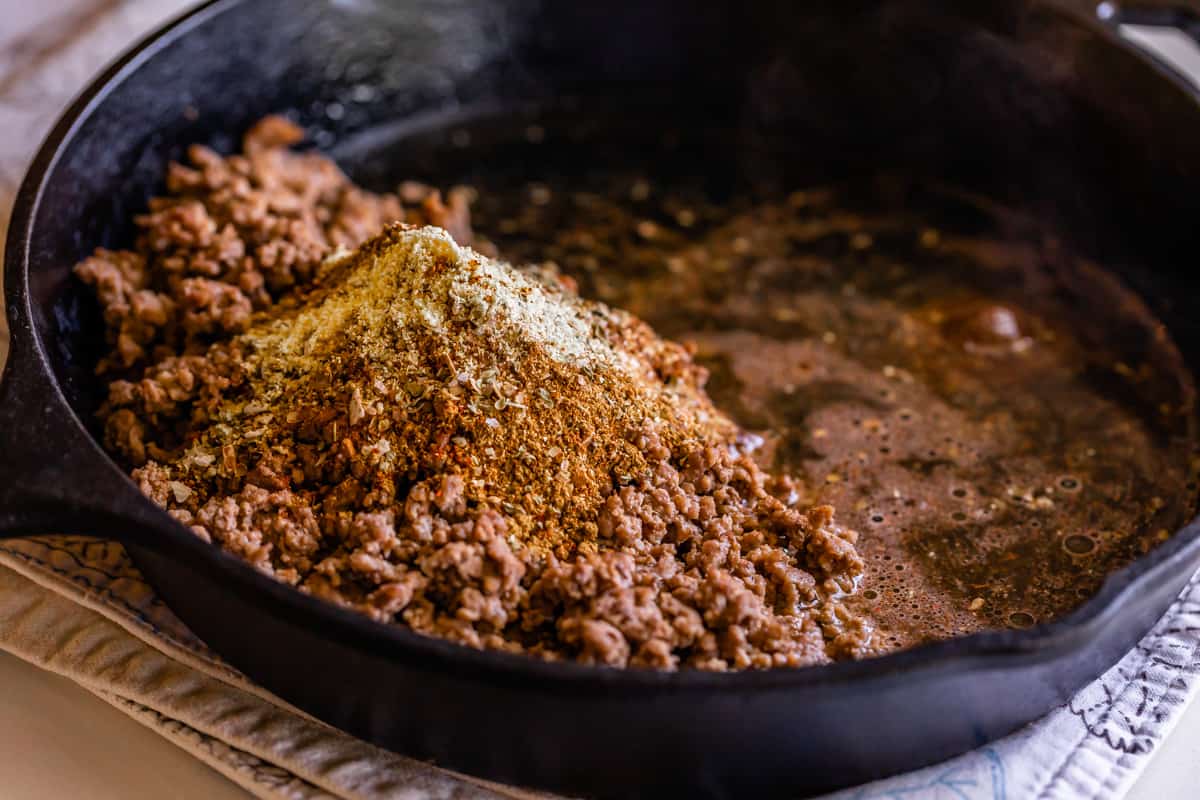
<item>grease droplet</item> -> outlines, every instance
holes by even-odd
[[[1076,555],[1085,555],[1090,553],[1096,549],[1096,543],[1090,538],[1086,536],[1075,534],[1065,538],[1063,542],[1064,549],[1069,553]]]
[[[1013,627],[1020,628],[1027,628],[1031,627],[1035,624],[1036,620],[1032,615],[1026,612],[1015,612],[1009,615],[1008,620]]]

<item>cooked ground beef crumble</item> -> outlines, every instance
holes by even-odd
[[[75,268],[103,305],[112,350],[98,367],[110,384],[102,416],[107,446],[127,463],[144,492],[196,532],[286,583],[386,621],[474,646],[620,666],[720,669],[803,665],[861,654],[870,644],[870,626],[840,603],[863,573],[853,534],[834,525],[831,507],[799,508],[791,479],[766,475],[742,448],[737,427],[712,407],[702,389],[706,375],[684,348],[661,339],[634,317],[576,297],[571,281],[546,268],[516,270],[455,244],[472,244],[467,191],[403,184],[397,195],[366,193],[321,155],[290,151],[301,131],[283,119],[269,117],[246,134],[242,154],[223,157],[203,147],[191,147],[188,165],[171,165],[165,195],[136,220],[142,231],[132,251],[99,251]],[[395,324],[397,297],[376,291],[333,327],[326,325],[338,302],[366,280],[392,286],[417,267],[429,278],[468,275],[462,286],[486,285],[488,302],[510,289],[474,323],[465,317],[462,293],[418,299],[449,321],[445,329]],[[567,328],[530,332],[542,318],[562,319]],[[497,315],[511,323],[499,334],[488,321]],[[598,366],[577,356],[596,351],[606,359]],[[300,329],[302,345],[285,340]]]

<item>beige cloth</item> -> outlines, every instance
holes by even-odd
[[[531,793],[494,786],[384,751],[324,725],[254,685],[214,655],[174,617],[142,579],[118,544],[81,537],[54,536],[6,543],[0,547],[0,647],[44,669],[62,674],[193,754],[257,796],[295,800],[323,797],[364,798],[536,797]]]

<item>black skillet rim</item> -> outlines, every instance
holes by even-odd
[[[973,670],[980,667],[1001,668],[1043,662],[1084,646],[1134,599],[1146,583],[1195,563],[1200,552],[1200,516],[1183,527],[1166,542],[1107,577],[1100,590],[1072,613],[1052,622],[1021,630],[988,631],[934,643],[871,659],[800,668],[717,673],[695,670],[671,672],[586,666],[568,662],[546,662],[526,656],[473,649],[371,619],[310,596],[267,577],[235,557],[200,540],[159,508],[155,510],[162,523],[154,535],[177,536],[182,551],[191,552],[239,584],[231,588],[255,593],[267,611],[309,627],[322,622],[322,635],[384,658],[418,661],[426,668],[473,674],[494,682],[537,681],[541,690],[590,690],[739,692],[768,691],[837,684],[904,680],[916,671],[934,674]],[[161,26],[129,49],[89,84],[58,118],[30,165],[18,191],[10,220],[5,260],[5,292],[12,317],[27,326],[29,353],[49,378],[55,397],[81,435],[96,443],[62,393],[34,325],[28,285],[29,251],[33,221],[40,203],[44,178],[57,162],[61,148],[114,86],[159,50],[204,21],[245,0],[209,0]],[[1200,103],[1200,93],[1168,64],[1134,49],[1153,68]],[[122,475],[130,492],[141,494],[122,469],[99,447],[95,449]],[[1127,47],[1111,30],[1097,23],[1096,28],[1116,46]],[[1078,21],[1075,16],[1048,3],[1047,7]]]

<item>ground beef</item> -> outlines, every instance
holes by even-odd
[[[662,447],[652,429],[630,434],[654,456],[651,480],[614,491],[598,512],[599,548],[582,549],[567,559],[511,545],[506,516],[489,509],[470,509],[462,498],[462,482],[455,474],[413,485],[402,502],[381,510],[347,512],[316,507],[285,487],[289,479],[264,480],[260,470],[247,474],[239,492],[197,503],[158,461],[133,470],[143,491],[200,534],[266,572],[310,593],[386,621],[476,647],[530,652],[549,659],[574,658],[586,663],[671,669],[686,666],[717,670],[804,665],[855,654],[870,636],[863,622],[826,601],[852,591],[863,566],[854,549],[855,533],[834,526],[828,505],[802,511],[783,503],[750,458],[712,447],[675,455]],[[371,507],[362,487],[351,483],[339,507]]]
[[[354,248],[393,220],[446,227],[461,242],[471,242],[467,189],[451,189],[445,201],[438,190],[416,183],[404,184],[403,195],[370,193],[354,185],[330,160],[316,153],[297,153],[287,147],[302,140],[303,130],[281,117],[268,117],[245,133],[242,153],[225,157],[202,145],[188,148],[188,164],[171,163],[166,178],[167,195],[151,199],[149,211],[134,218],[141,231],[134,251],[99,250],[76,267],[76,274],[94,288],[103,307],[112,351],[100,366],[103,372],[135,371],[168,355],[201,351],[215,339],[246,329],[252,311],[264,309],[289,291],[310,281],[318,264],[337,248]]]
[[[263,422],[280,436],[244,430],[249,447],[200,448],[201,433],[247,420],[226,420],[223,402],[247,389],[248,376],[241,335],[259,318],[304,296],[330,253],[358,246],[392,220],[445,227],[459,242],[471,242],[468,189],[437,190],[417,183],[403,183],[396,194],[374,195],[355,186],[326,157],[291,151],[301,132],[285,119],[267,118],[246,134],[241,155],[222,156],[199,145],[188,150],[189,164],[169,167],[166,196],[152,200],[133,251],[99,250],[75,269],[103,305],[111,350],[98,369],[109,381],[109,397],[101,410],[107,446],[128,464],[142,491],[201,536],[303,591],[389,622],[468,645],[613,666],[726,669],[805,665],[858,654],[870,642],[870,628],[837,601],[854,591],[863,567],[854,546],[856,535],[833,524],[831,507],[798,508],[789,481],[767,476],[744,452],[722,440],[667,441],[651,422],[627,429],[622,446],[637,456],[638,474],[617,476],[587,508],[572,510],[588,520],[571,546],[534,547],[516,537],[517,519],[500,504],[481,503],[446,458],[461,424],[458,400],[447,392],[416,396],[429,415],[409,435],[380,438],[389,428],[403,429],[408,411],[390,411],[355,388],[329,406],[298,405],[282,419]],[[703,373],[681,347],[655,348],[654,380],[703,385]],[[621,346],[637,352],[662,343],[647,326],[634,320],[621,329]],[[397,475],[380,469],[390,447],[407,448],[408,472]],[[552,268],[536,274],[571,288]]]
[[[770,492],[759,469],[746,456],[732,457],[727,450],[711,447],[694,450],[677,460],[661,446],[652,430],[639,431],[640,444],[659,456],[647,483],[622,488],[607,499],[598,517],[601,536],[615,547],[563,563],[551,558],[530,587],[526,625],[555,624],[559,641],[575,649],[582,662],[672,668],[681,664],[710,669],[793,666],[825,660],[826,641],[821,626],[804,613],[826,597],[853,590],[852,577],[861,574],[862,565],[853,550],[854,534],[832,527],[832,508],[820,506],[803,512],[785,505]],[[812,553],[825,570],[815,575],[799,568],[790,553],[798,550]]]

